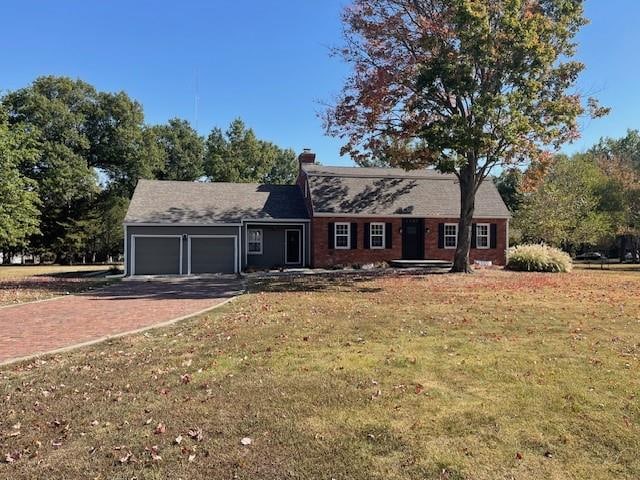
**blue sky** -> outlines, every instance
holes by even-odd
[[[328,54],[329,46],[339,44],[341,32],[339,14],[346,0],[289,0],[181,1],[56,1],[9,0],[3,3],[0,33],[0,90],[12,90],[25,86],[39,75],[54,74],[80,78],[105,91],[125,91],[143,104],[147,123],[160,123],[178,115],[196,124],[195,105],[196,90],[199,95],[197,129],[204,135],[214,126],[226,127],[233,118],[240,117],[261,137],[298,151],[305,147],[313,148],[323,164],[351,164],[349,159],[339,157],[339,141],[325,136],[317,114],[340,88],[348,71],[346,66]],[[598,96],[605,105],[612,107],[612,114],[604,119],[584,122],[582,139],[564,149],[569,152],[586,148],[603,136],[622,136],[628,128],[640,128],[640,99],[637,86],[640,70],[637,54],[640,47],[640,3],[636,0],[586,0],[586,7],[591,23],[580,34],[579,58],[588,65],[578,84],[583,93]]]

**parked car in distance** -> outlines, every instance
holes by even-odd
[[[606,260],[606,256],[598,252],[588,252],[577,255],[574,260]]]

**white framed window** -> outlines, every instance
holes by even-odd
[[[444,247],[447,249],[453,249],[457,247],[458,229],[458,224],[444,224]]]
[[[370,249],[385,249],[385,223],[370,223]]]
[[[263,234],[262,229],[248,229],[248,241],[247,250],[248,254],[253,255],[259,255],[263,253]]]
[[[476,248],[481,249],[488,249],[490,246],[490,224],[476,224]]]
[[[335,223],[334,239],[335,249],[351,249],[350,240],[350,223]]]

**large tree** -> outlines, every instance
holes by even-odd
[[[11,127],[7,120],[7,113],[0,107],[0,251],[4,252],[3,261],[8,262],[13,251],[25,247],[30,236],[39,233],[39,208],[40,202],[37,192],[37,183],[23,175],[21,170],[36,159],[37,151],[33,137],[21,124]]]
[[[7,94],[3,99],[12,125],[25,125],[37,138],[39,143],[38,154],[34,162],[24,165],[23,174],[37,183],[41,201],[42,220],[40,227],[42,234],[32,239],[31,244],[41,251],[56,250],[65,234],[65,226],[80,220],[98,189],[96,173],[88,161],[90,143],[86,133],[87,120],[94,113],[98,100],[98,94],[92,86],[82,81],[61,77],[39,77],[30,86]]]
[[[538,187],[534,191],[526,193],[520,207],[514,217],[514,227],[525,242],[543,242],[575,252],[584,247],[596,247],[608,242],[615,236],[617,226],[620,220],[620,199],[617,194],[618,190],[599,166],[597,160],[590,154],[578,154],[571,157],[561,156],[556,157],[548,168]]]
[[[251,182],[289,184],[294,182],[297,171],[296,153],[290,149],[283,149],[270,142],[258,139],[253,130],[247,127],[241,119],[234,119],[224,133],[220,128],[214,128],[209,135],[206,142],[205,165],[205,172],[211,181],[222,182]]]
[[[204,153],[204,143],[202,138],[191,126],[188,121],[174,118],[165,125],[154,126],[152,130],[163,157],[158,163],[163,164],[156,173],[158,179],[166,180],[193,181],[204,175],[203,163]]]
[[[327,110],[327,132],[346,140],[341,152],[362,163],[372,158],[388,159],[391,164],[410,169],[432,165],[444,172],[452,172],[457,176],[461,193],[458,238],[452,272],[470,272],[469,252],[476,191],[494,167],[551,157],[547,151],[579,136],[577,119],[585,110],[579,95],[571,90],[584,65],[572,59],[575,53],[574,36],[585,23],[582,0],[356,0],[344,11],[345,45],[336,52],[354,68],[335,105]],[[594,115],[607,113],[590,99],[589,104]]]
[[[588,152],[596,158],[598,163],[610,182],[609,197],[619,205],[619,220],[617,233],[620,237],[620,258],[624,261],[626,252],[630,250],[635,261],[640,261],[640,133],[636,130],[629,130],[625,136],[619,139],[607,138],[601,139],[599,143]]]

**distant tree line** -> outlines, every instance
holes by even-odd
[[[513,214],[511,241],[515,243],[541,242],[560,247],[573,254],[593,250],[616,253],[619,257],[640,261],[640,132],[631,129],[625,137],[619,139],[605,138],[587,151],[570,156],[558,155],[545,165],[534,164],[524,171],[516,169],[504,170],[495,180],[500,193]]]
[[[100,92],[86,82],[63,77],[46,76],[36,79],[30,86],[0,96],[0,250],[6,263],[14,254],[26,252],[63,263],[111,260],[123,252],[122,223],[130,198],[139,179],[293,183],[296,172],[295,152],[257,138],[254,132],[239,119],[234,120],[225,132],[215,127],[206,139],[200,136],[187,121],[175,118],[162,125],[146,125],[142,106],[125,93]]]

